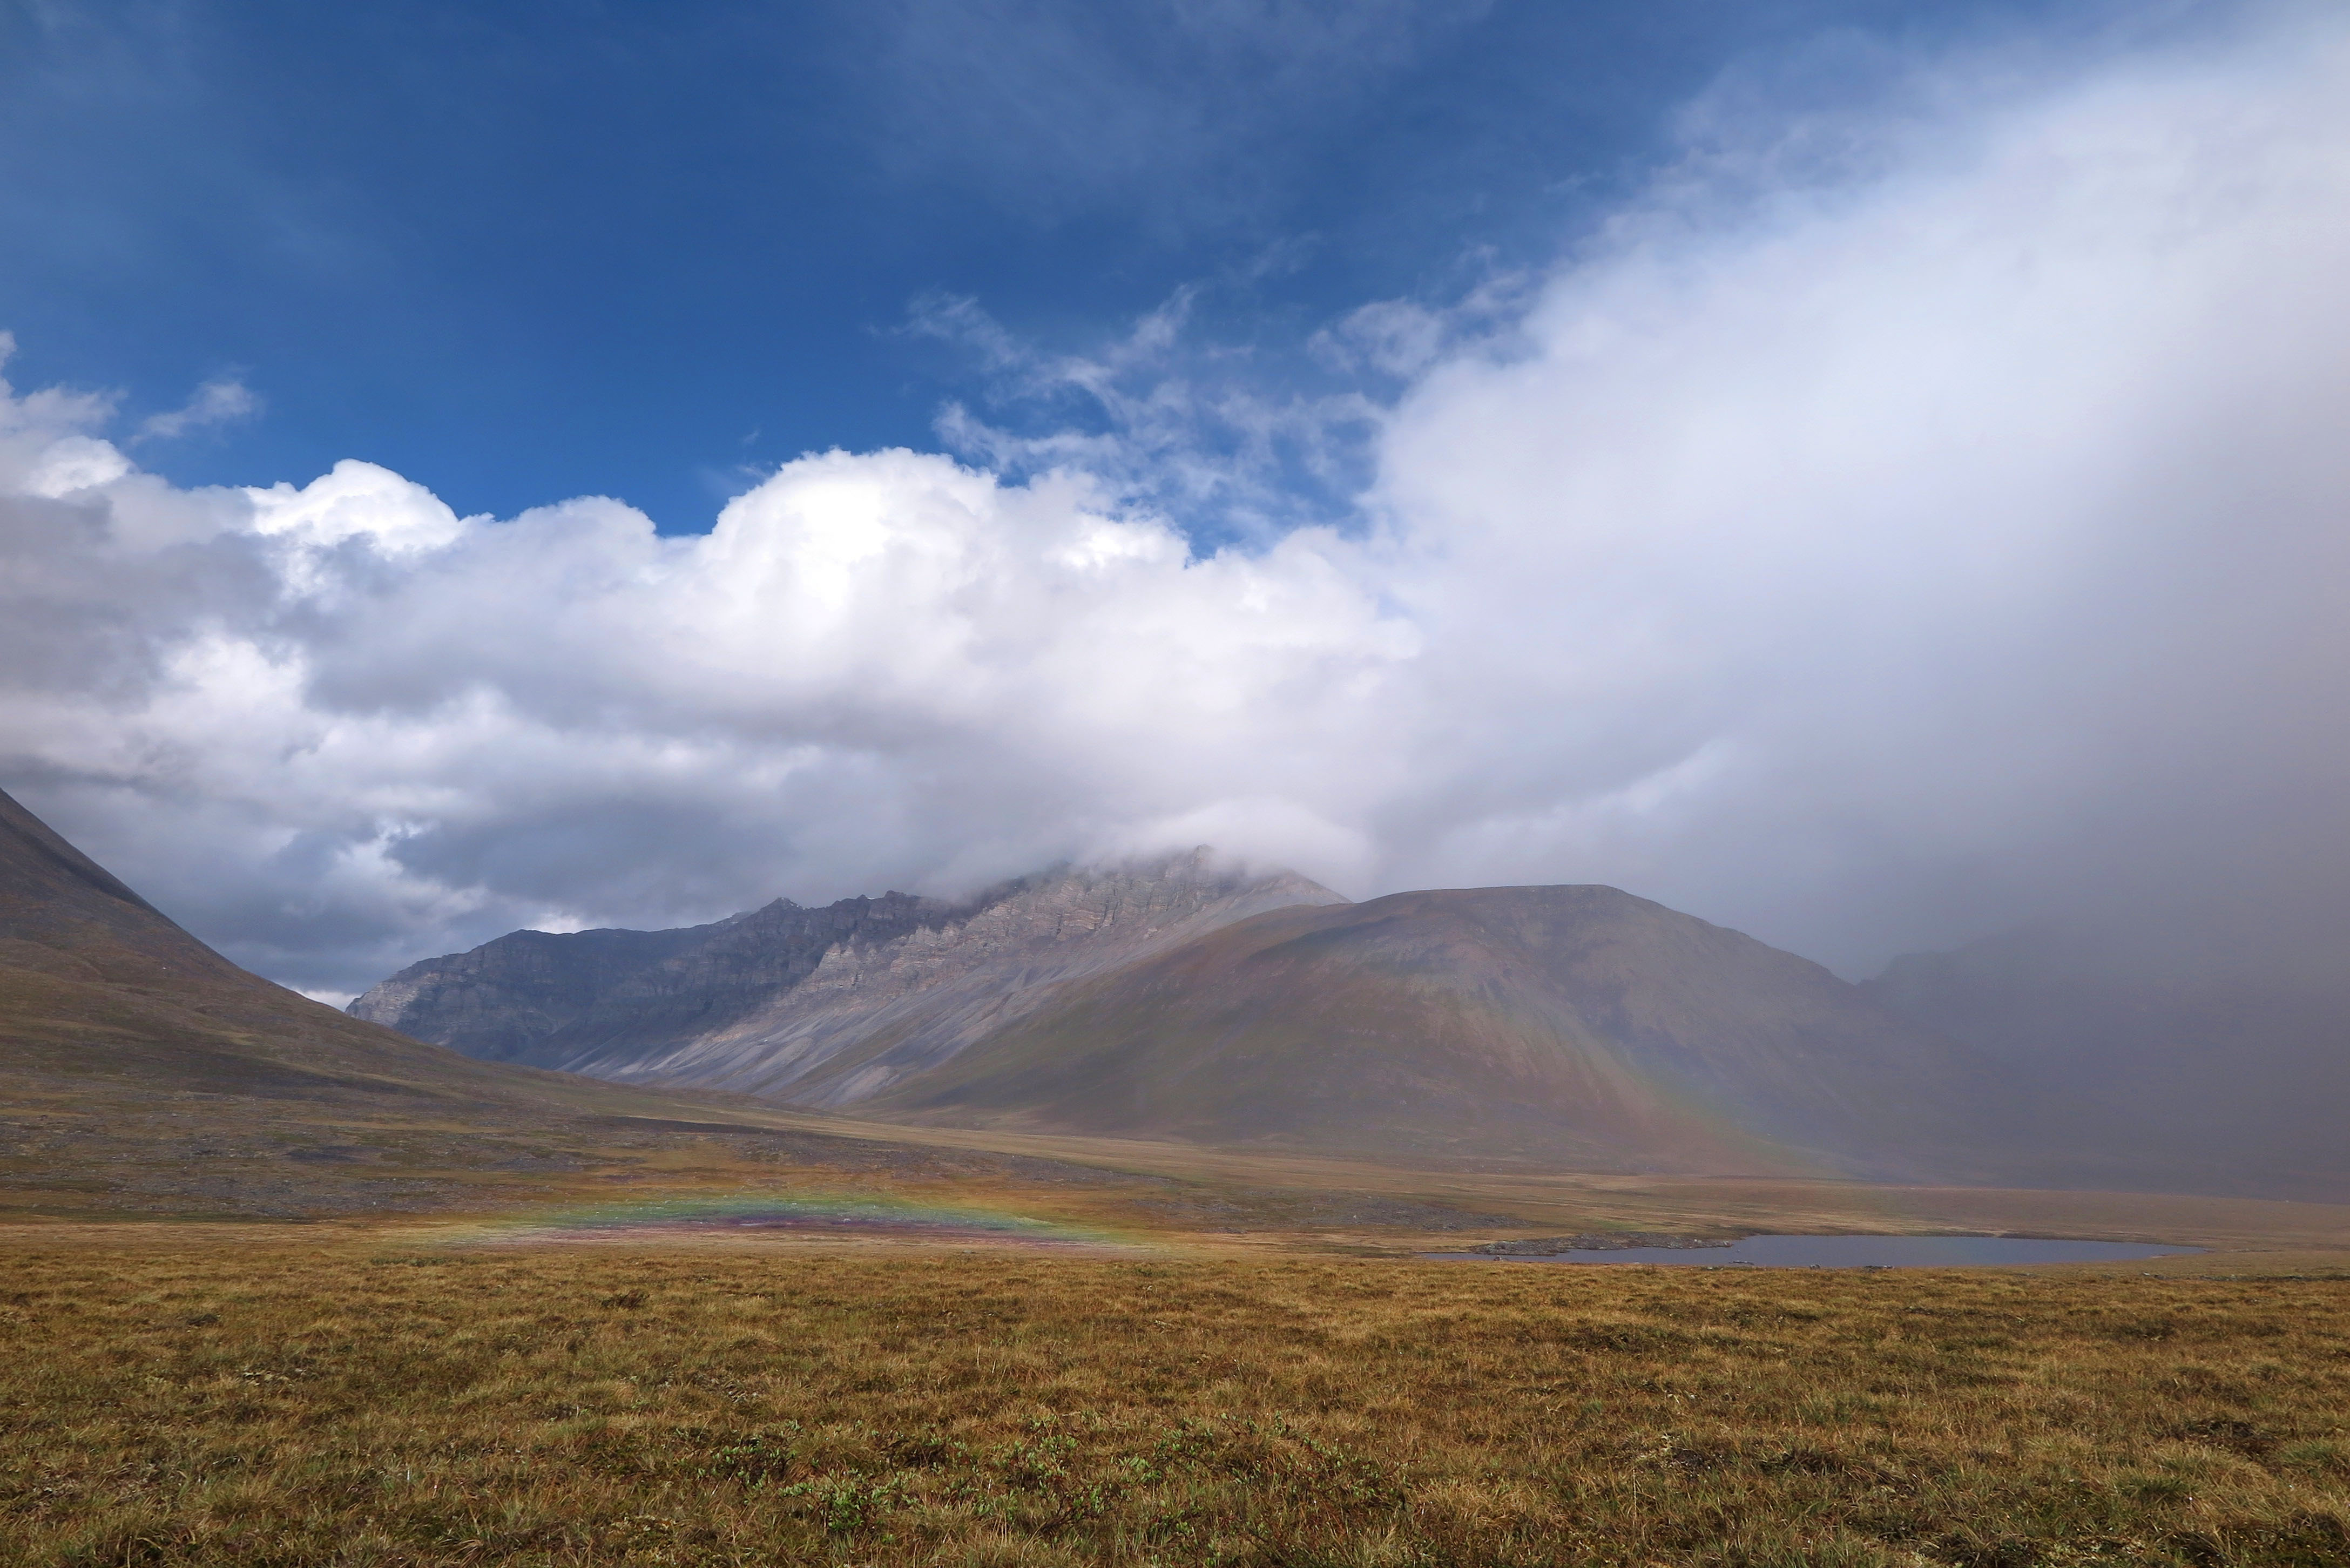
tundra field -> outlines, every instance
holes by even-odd
[[[2350,1282],[2340,1263],[2220,1259],[2123,1271],[1805,1272],[1482,1265],[1186,1250],[1113,1254],[775,1245],[419,1247],[412,1229],[20,1225],[1,1244],[1,1559],[11,1564],[2343,1564],[2350,1559]]]

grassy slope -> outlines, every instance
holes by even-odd
[[[528,1200],[554,1182],[646,1175],[694,1138],[647,1127],[646,1119],[728,1123],[744,1111],[723,1097],[627,1087],[574,1075],[484,1063],[359,1020],[249,974],[216,955],[2,793],[0,796],[0,1207],[37,1211],[292,1216]],[[792,1158],[800,1165],[859,1164],[859,1148],[799,1133]]]
[[[834,1252],[421,1252],[366,1241],[72,1245],[57,1236],[5,1251],[0,1318],[15,1352],[0,1366],[0,1557],[13,1563],[362,1564],[2336,1564],[2350,1560],[2350,1281],[2019,1274],[1772,1274],[1228,1259],[866,1258]]]
[[[79,1080],[94,1089],[108,1087],[469,1106],[625,1104],[628,1095],[584,1081],[492,1066],[357,1020],[240,970],[205,947],[5,795],[0,793],[0,1073],[23,1084]]]
[[[1991,1069],[1965,1049],[1894,1017],[1816,965],[1612,888],[1557,888],[1404,894],[1354,906],[1274,911],[1074,991],[1066,1001],[999,1033],[939,1068],[856,1108],[861,1114],[1024,1128],[1379,1153],[1409,1158],[1492,1157],[1589,1168],[1815,1172],[1841,1168],[1980,1175],[1998,1167],[1987,1146],[2016,1131],[1997,1111]]]

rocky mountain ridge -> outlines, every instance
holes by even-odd
[[[725,921],[672,931],[515,932],[473,950],[414,964],[353,1002],[351,1013],[473,1054],[628,1081],[693,1083],[830,1106],[850,1104],[947,1057],[1045,1002],[1055,988],[1274,908],[1344,900],[1293,872],[1251,875],[1201,849],[1121,866],[1055,868],[951,902],[891,892],[808,909],[785,899]]]

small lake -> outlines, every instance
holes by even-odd
[[[1420,1254],[1431,1260],[1544,1264],[1657,1264],[1707,1267],[1737,1266],[1837,1269],[1949,1267],[2042,1263],[2118,1262],[2190,1254],[2204,1251],[2195,1247],[2057,1239],[1970,1236],[1756,1235],[1722,1247],[1637,1247],[1605,1250],[1572,1250],[1547,1256],[1455,1252]]]

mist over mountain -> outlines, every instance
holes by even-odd
[[[719,1088],[875,1119],[1330,1154],[1403,1163],[2332,1195],[2350,1187],[2340,1112],[2350,1104],[2350,984],[2303,950],[2190,953],[2047,931],[1901,960],[1862,987],[1752,939],[1607,887],[1436,889],[1352,904],[1301,876],[1225,861],[1210,851],[1044,871],[956,902],[891,893],[809,909],[785,899],[712,925],[661,931],[522,932],[401,971],[338,1013],[227,964],[7,796],[0,795],[0,1069],[16,1093],[152,1119],[159,1106],[303,1100],[359,1118],[432,1116],[509,1132],[587,1110],[645,1116],[668,1108],[625,1085]]]
[[[2230,945],[2148,939],[2145,922],[2100,929],[2038,928],[1985,940],[1950,952],[1903,955],[1861,989],[1887,1010],[1979,1049],[2026,1092],[2064,1099],[2077,1118],[2067,1136],[2074,1147],[2106,1151],[2119,1183],[2154,1172],[2172,1184],[2209,1190],[2262,1190],[2337,1195],[2350,1186],[2350,962],[2314,962],[2275,916],[2251,928],[2231,921],[2237,933],[2279,939]]]

